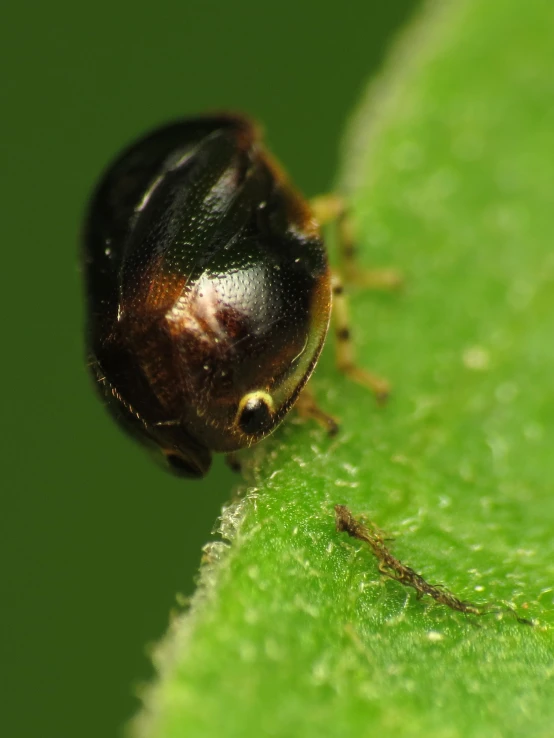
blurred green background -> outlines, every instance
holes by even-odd
[[[2,474],[4,503],[0,520],[2,576],[1,619],[2,735],[8,738],[92,738],[116,736],[137,707],[136,688],[153,674],[146,648],[163,634],[177,592],[191,594],[202,548],[235,479],[220,462],[205,483],[186,483],[163,473],[111,423],[92,391],[83,363],[81,289],[78,262],[78,245],[82,214],[89,192],[105,163],[132,138],[166,119],[220,108],[247,111],[263,122],[272,148],[300,186],[309,196],[328,189],[333,181],[343,123],[370,74],[378,67],[393,35],[414,11],[416,0],[353,0],[343,3],[184,0],[180,3],[111,3],[13,3],[3,9],[0,51],[2,74],[1,152],[3,351]]]

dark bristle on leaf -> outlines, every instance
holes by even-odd
[[[355,518],[349,509],[344,505],[336,504],[335,509],[335,520],[337,532],[345,532],[351,537],[367,544],[378,561],[379,572],[407,587],[411,587],[416,591],[418,599],[426,595],[434,599],[437,603],[468,615],[482,616],[488,614],[511,614],[518,623],[533,626],[533,621],[519,616],[511,606],[500,603],[491,603],[475,604],[465,600],[461,600],[448,590],[440,585],[431,584],[421,575],[395,557],[386,545],[383,533],[374,526],[371,528]]]

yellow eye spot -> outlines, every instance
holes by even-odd
[[[245,394],[241,399],[237,413],[236,422],[239,427],[245,434],[254,435],[265,433],[273,426],[274,404],[272,396],[266,392],[262,391],[255,391]]]

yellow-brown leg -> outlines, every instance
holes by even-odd
[[[346,281],[374,289],[392,289],[400,286],[402,279],[398,272],[392,269],[360,270],[356,263],[352,222],[343,199],[336,195],[326,195],[315,198],[311,203],[316,218],[322,225],[333,221],[337,223],[339,245],[341,260],[341,269],[344,273]],[[348,305],[341,277],[335,271],[332,278],[333,304],[333,318],[337,342],[336,356],[338,368],[353,380],[371,390],[379,402],[386,400],[390,391],[389,383],[382,378],[356,365],[354,348],[351,337]]]
[[[309,387],[305,387],[302,391],[296,403],[295,407],[299,415],[303,419],[313,419],[328,432],[330,436],[335,436],[339,429],[339,425],[335,418],[321,410],[317,403],[313,394]]]
[[[384,402],[388,397],[390,390],[389,383],[384,379],[356,365],[354,348],[351,337],[349,325],[348,306],[342,283],[338,275],[333,274],[332,280],[333,302],[333,318],[337,342],[336,353],[337,368],[351,379],[368,388],[373,392],[378,402]]]
[[[402,282],[401,276],[394,269],[385,269],[360,271],[356,264],[353,231],[351,222],[343,198],[335,195],[325,195],[312,199],[311,204],[312,210],[320,226],[336,221],[342,268],[348,281],[373,289],[390,289],[398,287]],[[333,319],[337,342],[336,359],[338,368],[350,378],[371,390],[379,402],[386,401],[390,391],[389,383],[384,379],[356,365],[354,349],[351,338],[348,305],[341,278],[336,272],[332,274],[333,308]],[[335,435],[340,427],[336,419],[321,410],[309,388],[304,388],[295,406],[301,418],[314,420],[328,431],[329,435]]]
[[[391,290],[400,287],[403,283],[403,278],[399,271],[392,268],[368,269],[360,269],[356,259],[355,239],[352,222],[344,198],[332,194],[315,197],[310,203],[315,216],[321,226],[336,221],[338,233],[338,243],[340,251],[341,271],[346,282],[370,289],[383,290]]]

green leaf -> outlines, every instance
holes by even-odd
[[[293,419],[251,455],[248,490],[223,515],[220,532],[226,542],[210,545],[191,610],[178,618],[155,654],[160,680],[146,692],[144,711],[134,726],[135,735],[150,738],[257,736],[434,736],[552,736],[554,721],[554,541],[554,429],[554,199],[554,3],[542,0],[506,4],[506,0],[461,0],[432,4],[397,49],[356,116],[347,139],[342,186],[352,198],[363,264],[398,266],[407,282],[401,295],[353,291],[350,310],[361,364],[390,377],[395,391],[387,407],[378,408],[370,394],[336,372],[331,338],[313,383],[322,405],[342,420],[341,434],[332,440],[317,426]],[[508,616],[472,618],[445,608],[380,575],[369,549],[335,530],[333,506],[338,502],[367,515],[394,537],[394,554],[429,579],[474,602],[508,600],[538,625],[528,628]]]

